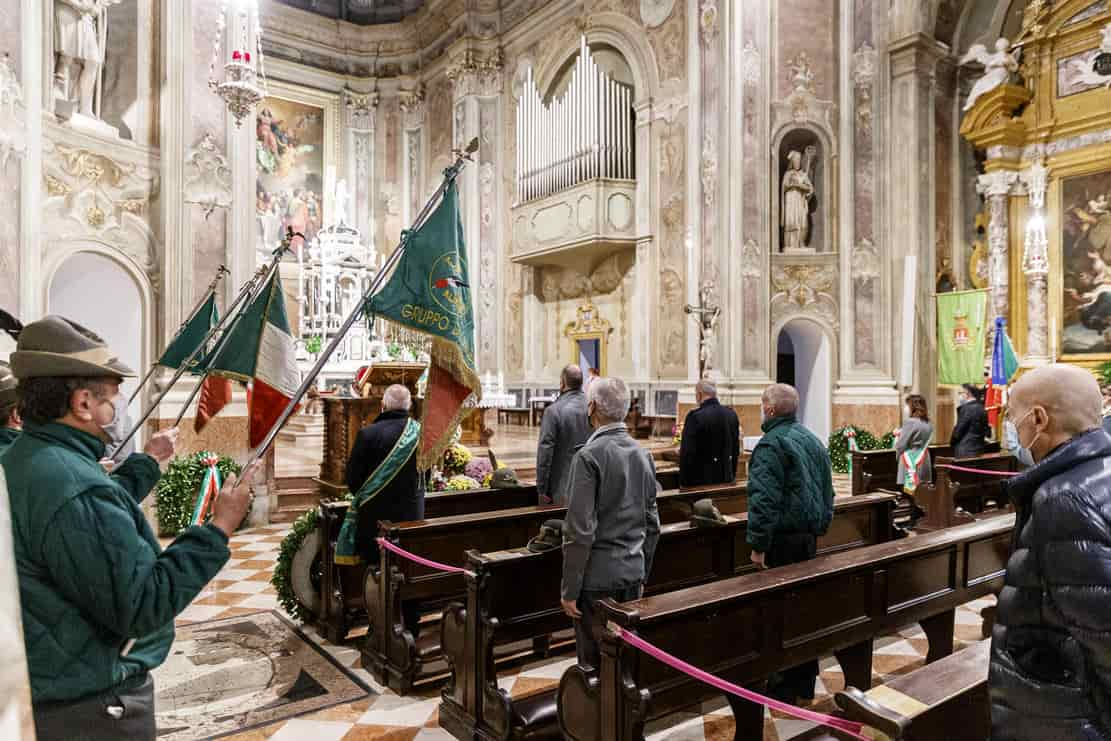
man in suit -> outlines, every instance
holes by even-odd
[[[741,432],[738,417],[732,408],[720,404],[717,397],[716,383],[708,379],[702,379],[695,385],[695,397],[699,407],[687,414],[683,429],[680,450],[680,486],[688,487],[735,482],[740,449]]]
[[[358,526],[354,547],[358,557],[368,564],[377,564],[380,558],[377,541],[379,521],[401,522],[424,519],[424,489],[417,467],[416,449],[419,445],[419,425],[410,419],[411,395],[406,386],[395,384],[387,388],[382,398],[382,411],[374,422],[360,431],[353,446],[346,468],[346,481],[349,491],[356,495],[353,505],[358,507]],[[419,632],[419,606],[408,601],[403,607],[405,624],[416,637]]]
[[[582,389],[583,383],[583,372],[577,365],[568,365],[562,371],[560,381],[560,396],[544,411],[538,445],[536,470],[538,495],[541,502],[567,505],[567,485],[572,457],[578,447],[585,443],[591,432],[587,409],[587,401]]]

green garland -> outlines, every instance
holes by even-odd
[[[277,594],[278,602],[290,617],[299,623],[303,623],[312,616],[297,598],[292,588],[291,579],[292,562],[294,557],[307,535],[316,529],[319,516],[319,509],[314,507],[302,515],[294,522],[290,531],[282,541],[271,580]]]
[[[845,432],[850,429],[855,430],[857,450],[869,450],[889,449],[894,447],[894,436],[891,431],[879,438],[863,428],[850,425],[833,431],[830,435],[828,446],[832,469],[837,473],[848,473],[849,453],[848,440],[845,436]]]
[[[293,524],[290,531],[282,541],[271,580],[277,594],[278,602],[290,617],[299,623],[303,623],[314,617],[297,598],[292,588],[291,577],[293,559],[307,535],[316,529],[319,517],[319,508],[315,507],[300,516]],[[353,496],[349,493],[343,497],[343,501],[350,501]]]
[[[165,472],[159,480],[155,490],[155,511],[159,535],[163,537],[176,537],[188,527],[192,516],[198,493],[206,468],[201,461],[208,453],[200,452],[191,455],[178,457],[171,461]],[[217,467],[224,481],[232,473],[239,475],[241,468],[233,459],[220,455]]]

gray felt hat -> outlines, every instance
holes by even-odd
[[[12,373],[19,379],[42,377],[112,377],[121,379],[136,376],[135,371],[119,361],[116,355],[99,336],[78,324],[60,316],[52,315],[25,326],[20,334],[16,350],[10,357]]]

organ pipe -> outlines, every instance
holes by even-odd
[[[632,179],[634,175],[631,108],[633,96],[631,87],[613,79],[599,67],[590,52],[584,35],[580,42],[580,53],[574,64],[567,89],[558,97],[545,104],[531,69],[527,73],[517,111],[517,202],[524,202],[548,196],[593,178]]]

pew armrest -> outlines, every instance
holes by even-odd
[[[573,741],[602,741],[600,722],[600,683],[596,672],[587,672],[577,664],[567,669],[562,676],[557,691],[557,709],[559,728],[564,738]]]
[[[854,687],[848,687],[843,691],[838,692],[835,696],[835,702],[842,711],[846,718],[863,723],[883,733],[890,739],[900,739],[910,723],[911,719],[876,703],[865,694]]]

